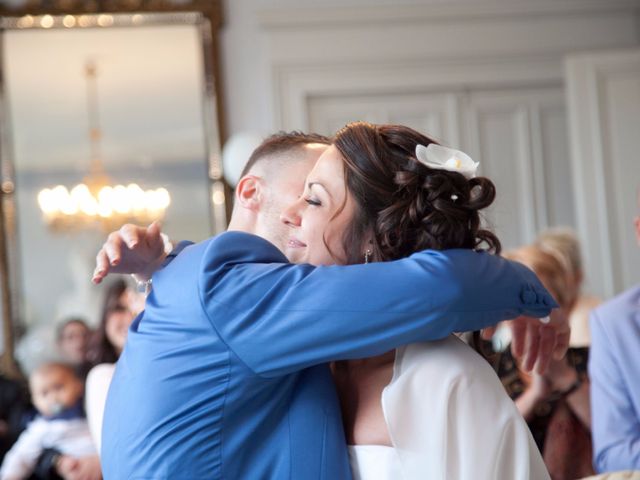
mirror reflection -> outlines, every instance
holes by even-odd
[[[141,14],[135,26],[127,16],[128,26],[120,26],[113,16],[81,16],[92,19],[97,28],[69,28],[70,17],[55,17],[56,28],[16,28],[3,31],[3,53],[6,129],[3,150],[3,180],[15,184],[15,232],[8,232],[15,242],[13,281],[18,293],[16,313],[22,325],[38,339],[30,342],[28,333],[17,356],[27,362],[40,361],[38,350],[53,342],[55,326],[68,317],[85,318],[89,325],[97,325],[101,292],[89,282],[95,255],[107,231],[127,221],[142,223],[161,218],[166,234],[197,240],[206,238],[226,222],[219,209],[212,213],[209,157],[217,155],[218,133],[212,135],[207,124],[207,79],[202,30],[195,22],[145,25]]]

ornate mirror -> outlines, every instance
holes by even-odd
[[[56,323],[68,316],[81,316],[96,325],[101,291],[90,284],[95,255],[107,232],[128,221],[143,223],[161,217],[164,231],[172,238],[203,239],[226,228],[228,206],[220,159],[220,139],[224,138],[216,38],[221,22],[221,8],[218,0],[49,0],[11,0],[0,5],[0,219],[0,279],[3,330],[0,335],[3,373],[16,373],[14,358],[16,339],[24,333],[44,332],[31,348],[48,348]]]

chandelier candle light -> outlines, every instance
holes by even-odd
[[[104,170],[100,148],[102,135],[99,124],[97,97],[96,66],[90,61],[85,68],[88,89],[87,93],[89,120],[89,133],[91,148],[91,164],[89,173],[80,184],[76,185],[69,191],[66,187],[61,185],[41,190],[38,195],[38,203],[43,213],[45,222],[55,231],[67,231],[98,227],[108,231],[118,228],[125,223],[147,224],[153,221],[162,219],[170,202],[169,192],[164,188],[144,191],[141,187],[134,183],[112,186],[109,178]]]

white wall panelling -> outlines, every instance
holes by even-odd
[[[460,97],[454,93],[427,93],[423,94],[386,94],[312,97],[308,99],[308,125],[310,130],[327,134],[332,134],[347,123],[352,121],[359,120],[375,123],[394,123],[410,125],[422,132],[426,133],[437,139],[445,140],[454,145],[459,145],[459,124],[458,115]]]
[[[631,50],[578,55],[567,61],[567,86],[571,133],[571,146],[577,221],[584,244],[584,252],[587,259],[587,278],[595,292],[608,297],[640,281],[640,253],[633,234],[632,220],[638,213],[636,189],[640,187],[640,162],[638,158],[640,147],[640,48]]]
[[[500,191],[493,216],[507,248],[528,240],[545,225],[576,224],[573,185],[579,183],[581,172],[572,173],[568,144],[565,103],[563,93],[565,57],[579,52],[636,47],[640,44],[639,0],[228,0],[228,30],[223,40],[230,132],[248,130],[268,131],[298,129],[331,132],[349,120],[359,119],[405,123],[467,149],[482,162],[483,172],[494,177]],[[609,104],[625,103],[624,95],[633,95],[628,79],[601,99]],[[585,248],[589,256],[608,261],[601,248]],[[587,208],[604,217],[593,197]],[[581,191],[598,193],[592,184],[580,184]],[[575,195],[582,208],[585,195]],[[620,132],[606,138],[624,135],[624,124]],[[592,230],[581,228],[582,236]],[[614,119],[609,126],[619,128]],[[608,86],[615,83],[610,76]]]
[[[480,62],[466,61],[459,64],[450,62],[427,66],[409,65],[392,69],[382,66],[378,72],[370,66],[350,69],[352,74],[345,76],[342,68],[323,69],[319,76],[315,68],[280,71],[280,92],[297,92],[281,104],[290,111],[282,111],[286,129],[302,124],[305,129],[330,134],[351,120],[364,120],[376,123],[394,122],[408,125],[452,145],[462,147],[482,163],[481,172],[495,180],[499,196],[487,215],[506,247],[514,247],[532,240],[540,229],[559,219],[572,223],[572,215],[556,214],[555,204],[571,206],[572,193],[565,183],[559,192],[547,187],[546,177],[554,178],[555,171],[569,171],[564,123],[564,102],[561,80],[557,78],[558,60],[546,58],[538,58],[526,62],[497,60]]]

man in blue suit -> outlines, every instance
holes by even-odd
[[[636,285],[600,306],[591,313],[590,323],[592,340],[589,363],[589,371],[591,386],[592,433],[594,451],[594,465],[597,472],[610,472],[620,470],[640,470],[640,285]],[[635,218],[635,231],[638,244],[640,246],[640,189],[637,198],[639,214]]]
[[[111,386],[104,418],[102,460],[105,479],[349,479],[350,473],[338,401],[327,363],[332,360],[373,356],[410,342],[442,338],[454,331],[475,330],[518,315],[546,316],[556,304],[529,269],[495,256],[460,250],[446,252],[424,251],[401,261],[342,267],[317,267],[291,264],[276,246],[285,247],[286,232],[278,217],[288,198],[299,194],[304,176],[327,143],[315,137],[283,135],[267,140],[253,155],[236,190],[236,203],[228,232],[187,247],[153,275],[153,287],[144,311],[133,323]],[[107,273],[109,263],[121,261],[120,270],[154,270],[160,246],[153,228],[150,234],[128,238],[130,250],[113,248],[114,235],[99,255],[96,281]]]

